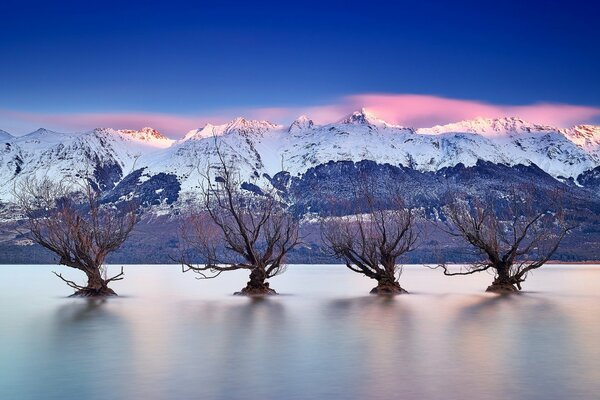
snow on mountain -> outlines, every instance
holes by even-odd
[[[221,125],[217,125],[207,124],[202,128],[189,131],[180,142],[184,142],[190,140],[199,140],[236,133],[242,136],[254,137],[259,136],[268,131],[282,127],[266,121],[247,120],[241,117],[239,117],[228,123]]]
[[[372,160],[382,163],[413,168],[422,171],[434,171],[460,163],[472,167],[479,160],[508,165],[535,164],[555,177],[574,177],[598,165],[597,159],[556,129],[528,123],[517,118],[495,119],[479,119],[426,129],[415,130],[389,124],[362,110],[353,113],[334,124],[316,125],[306,116],[299,117],[287,128],[264,121],[250,121],[240,118],[223,125],[208,125],[199,130],[191,131],[184,139],[160,154],[152,154],[148,163],[150,173],[167,172],[176,174],[186,190],[198,187],[207,165],[216,163],[215,146],[218,142],[222,151],[239,169],[242,176],[250,180],[260,180],[264,173],[273,176],[278,172],[286,171],[295,176],[303,175],[309,168],[332,161],[351,161]]]
[[[478,136],[486,139],[493,144],[496,149],[496,155],[488,158],[478,150],[476,155],[484,161],[500,162],[509,165],[523,164],[528,165],[533,163],[551,175],[557,177],[575,177],[584,171],[595,167],[600,160],[558,129],[548,126],[530,123],[518,118],[512,117],[493,119],[479,118],[431,128],[418,129],[417,133],[423,135],[442,135],[455,134],[461,132]]]
[[[145,146],[157,148],[166,148],[171,146],[175,141],[166,137],[156,130],[149,127],[145,127],[138,131],[134,130],[107,130],[111,133],[115,133],[121,136],[126,140]]]
[[[366,159],[412,168],[422,171],[434,171],[460,163],[471,167],[479,160],[510,165],[534,163],[553,176],[574,177],[598,164],[596,159],[584,151],[556,129],[528,123],[517,118],[495,119],[479,119],[426,129],[414,130],[388,124],[362,111],[352,114],[335,124],[310,128],[310,135],[301,135],[301,130],[295,130],[293,138],[289,138],[281,153],[286,170],[294,174],[301,174],[309,168],[330,161],[350,160],[355,161]]]
[[[578,146],[588,152],[594,155],[598,159],[600,159],[600,126],[586,125],[579,125],[574,127],[560,130],[562,134]]]
[[[374,114],[371,113],[364,108],[363,107],[360,111],[356,111],[340,120],[338,124],[355,125],[367,125],[377,127],[396,127],[382,120],[377,118]]]
[[[493,119],[485,118],[477,118],[444,125],[440,125],[429,128],[421,128],[416,131],[421,134],[436,135],[446,133],[473,133],[489,137],[497,137],[509,135],[514,135],[541,132],[554,132],[558,129],[547,126],[537,124],[533,124],[516,117],[508,117],[506,118],[497,118]]]
[[[40,129],[26,135],[12,138],[10,142],[6,143],[0,155],[0,198],[7,198],[19,181],[29,176],[41,177],[46,176],[54,179],[73,178],[101,173],[117,174],[114,179],[120,178],[133,170],[136,166],[136,161],[144,154],[161,148],[170,147],[174,141],[163,136],[158,132],[147,127],[139,131],[123,130],[115,130],[107,128],[100,128],[92,131],[79,133],[63,133]]]
[[[304,115],[303,115],[299,117],[294,121],[293,122],[288,129],[288,132],[292,134],[296,132],[302,131],[306,131],[312,129],[314,125],[314,123],[311,119]]]
[[[74,176],[85,173],[92,166],[102,165],[104,174],[119,172],[119,180],[135,169],[146,167],[142,180],[161,173],[176,175],[183,191],[193,191],[201,185],[208,167],[216,163],[216,145],[227,160],[237,167],[243,180],[264,184],[268,182],[264,175],[273,176],[283,170],[296,177],[305,174],[308,169],[333,161],[357,161],[368,160],[425,171],[434,171],[459,164],[472,167],[480,160],[509,166],[534,164],[556,178],[573,178],[600,165],[600,127],[587,125],[564,129],[529,123],[518,118],[476,119],[416,130],[386,123],[362,109],[332,124],[317,125],[306,116],[301,116],[288,127],[267,122],[237,118],[227,124],[206,126],[189,132],[179,141],[170,140],[151,128],[134,131],[128,130],[98,129],[88,132],[71,134],[59,133],[41,129],[19,138],[11,138],[0,150],[0,198],[4,198],[15,181],[29,175]]]
[[[86,135],[92,138],[96,138],[109,146],[110,153],[121,166],[126,174],[136,168],[141,166],[136,163],[140,157],[156,152],[157,150],[170,148],[176,141],[166,137],[156,130],[149,128],[143,128],[139,131],[131,130],[116,130],[108,128],[99,128]]]
[[[208,167],[217,163],[217,145],[228,161],[235,165],[239,169],[241,176],[248,180],[264,180],[262,174],[267,170],[266,164],[272,164],[276,152],[278,133],[283,131],[285,127],[266,121],[247,120],[243,118],[237,118],[229,123],[221,125],[213,125],[209,124],[200,129],[190,131],[183,139],[164,151],[151,154],[143,159],[148,167],[147,171],[150,175],[162,172],[176,175],[181,183],[183,191],[197,189],[202,183]]]
[[[355,112],[337,123],[320,126],[313,125],[302,127],[298,124],[294,128],[291,135],[282,135],[279,145],[280,162],[278,166],[294,175],[301,174],[311,167],[330,161],[350,160],[359,161],[364,159],[375,160],[382,163],[388,162],[397,165],[404,161],[405,155],[402,149],[403,144],[415,139],[414,131],[410,129],[395,127],[374,118],[363,112]],[[279,171],[268,171],[272,173]]]

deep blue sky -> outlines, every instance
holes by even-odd
[[[346,95],[361,93],[403,93],[426,94],[504,104],[524,104],[543,101],[600,106],[600,37],[598,23],[600,8],[591,1],[537,2],[442,2],[422,1],[396,2],[362,1],[235,2],[221,1],[203,2],[162,1],[157,3],[126,1],[101,1],[43,2],[4,0],[0,3],[0,109],[50,113],[139,111],[190,114],[231,107],[318,105]]]

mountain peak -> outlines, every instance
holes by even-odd
[[[343,118],[339,123],[343,124],[354,125],[368,125],[380,127],[391,126],[391,125],[384,121],[378,118],[371,112],[362,107],[360,111],[356,111]]]
[[[269,130],[273,129],[277,127],[277,125],[269,121],[263,120],[248,120],[242,117],[238,117],[225,126],[225,133],[237,132],[243,134],[259,133],[261,134]]]
[[[39,135],[40,134],[48,134],[57,133],[52,131],[51,131],[45,128],[41,128],[41,127],[30,133],[31,135],[35,134]]]
[[[154,147],[161,147],[161,148],[170,146],[175,141],[166,137],[156,129],[149,127],[144,127],[139,130],[123,129],[116,130],[111,128],[97,128],[93,130],[94,133],[109,136],[119,136],[123,138]]]
[[[310,129],[314,126],[314,122],[308,117],[305,115],[301,115],[295,120],[293,122],[290,126],[288,130],[290,133],[301,130],[306,130]]]
[[[278,126],[268,121],[249,120],[242,117],[238,117],[226,124],[220,125],[215,125],[208,123],[202,128],[192,130],[187,133],[181,141],[193,140],[197,140],[234,133],[239,133],[243,135],[247,135],[256,133],[260,134],[278,127]]]
[[[165,140],[167,139],[162,133],[155,129],[150,127],[144,127],[138,131],[138,133],[143,135],[149,140],[157,139],[158,140]]]
[[[119,132],[123,134],[135,136],[139,136],[152,137],[162,139],[160,138],[165,138],[159,131],[153,128],[149,127],[145,127],[138,130],[132,129],[120,129],[116,131]]]
[[[215,126],[209,123],[207,123],[204,127],[188,131],[182,140],[182,141],[191,140],[196,140],[214,136],[216,135]]]
[[[376,120],[376,117],[372,114],[368,112],[364,107],[360,111],[356,111],[343,118],[340,122],[346,124],[370,124],[372,120]]]
[[[49,130],[45,128],[39,128],[34,131],[23,136],[20,136],[19,139],[28,140],[47,140],[54,141],[59,140],[67,136],[76,135],[73,133],[61,133],[54,131]]]
[[[564,129],[561,130],[561,133],[574,143],[579,146],[587,150],[595,150],[600,148],[600,126],[590,125],[578,125],[573,127]]]

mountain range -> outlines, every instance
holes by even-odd
[[[600,215],[600,126],[582,125],[564,129],[527,122],[519,118],[476,119],[428,128],[413,129],[388,123],[361,109],[334,123],[319,125],[306,116],[301,116],[289,125],[239,118],[222,125],[208,125],[188,132],[181,140],[169,139],[154,129],[124,130],[101,128],[79,133],[60,133],[43,129],[18,137],[0,130],[0,203],[10,203],[15,185],[28,176],[47,176],[57,179],[93,176],[94,183],[110,197],[117,198],[135,189],[140,193],[149,218],[165,218],[196,197],[207,167],[216,161],[216,146],[238,168],[247,190],[257,190],[261,187],[272,186],[283,194],[296,214],[308,220],[312,214],[342,214],[347,211],[342,200],[351,198],[353,178],[366,175],[383,190],[391,180],[401,187],[410,205],[424,208],[433,216],[442,205],[442,198],[449,186],[460,191],[502,194],[508,185],[517,182],[534,182],[547,189],[568,188],[571,197],[570,204],[592,215]],[[595,222],[589,222],[585,241],[578,239],[579,246],[587,242],[588,252],[577,252],[577,245],[563,254],[565,259],[600,257],[596,252]]]

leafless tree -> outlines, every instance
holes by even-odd
[[[344,217],[328,218],[323,221],[321,229],[323,241],[335,256],[343,260],[347,268],[377,281],[377,286],[371,290],[372,294],[395,294],[408,293],[399,285],[399,279],[402,269],[398,262],[398,258],[414,249],[419,236],[415,224],[416,220],[414,211],[406,208],[402,198],[396,194],[388,204],[378,204],[369,190],[365,195],[361,196],[366,203],[366,212],[356,214]]]
[[[267,280],[285,271],[285,256],[299,243],[298,230],[298,223],[279,199],[274,191],[259,189],[254,192],[242,189],[242,181],[236,168],[227,162],[217,143],[216,150],[218,161],[217,165],[209,166],[202,189],[202,209],[189,215],[183,222],[181,238],[184,245],[184,254],[180,260],[184,272],[192,271],[197,273],[199,279],[215,278],[223,272],[237,270],[249,270],[250,278],[245,288],[235,294],[248,295],[276,294]],[[192,264],[185,255],[191,251],[198,253],[206,260],[205,264]]]
[[[89,297],[117,295],[108,285],[112,282],[123,279],[123,271],[112,277],[107,277],[104,263],[107,255],[116,250],[125,242],[138,220],[137,214],[133,203],[127,202],[119,207],[113,204],[101,204],[100,195],[87,181],[79,182],[55,182],[47,178],[39,179],[30,178],[23,181],[15,190],[16,202],[24,214],[28,238],[59,256],[58,263],[85,272],[88,282],[83,286],[66,279],[59,273],[53,272],[77,292],[72,296]]]
[[[562,240],[575,226],[565,219],[565,210],[561,203],[562,194],[558,192],[543,196],[531,185],[510,188],[504,199],[483,201],[475,198],[468,198],[455,193],[452,196],[453,200],[443,209],[447,222],[443,230],[467,243],[482,260],[458,271],[451,272],[444,263],[438,266],[447,276],[466,275],[489,270],[494,272],[494,282],[486,290],[490,292],[505,293],[513,293],[521,290],[521,284],[530,272],[542,266],[549,261],[558,248]],[[540,204],[539,198],[544,198],[545,205]]]

